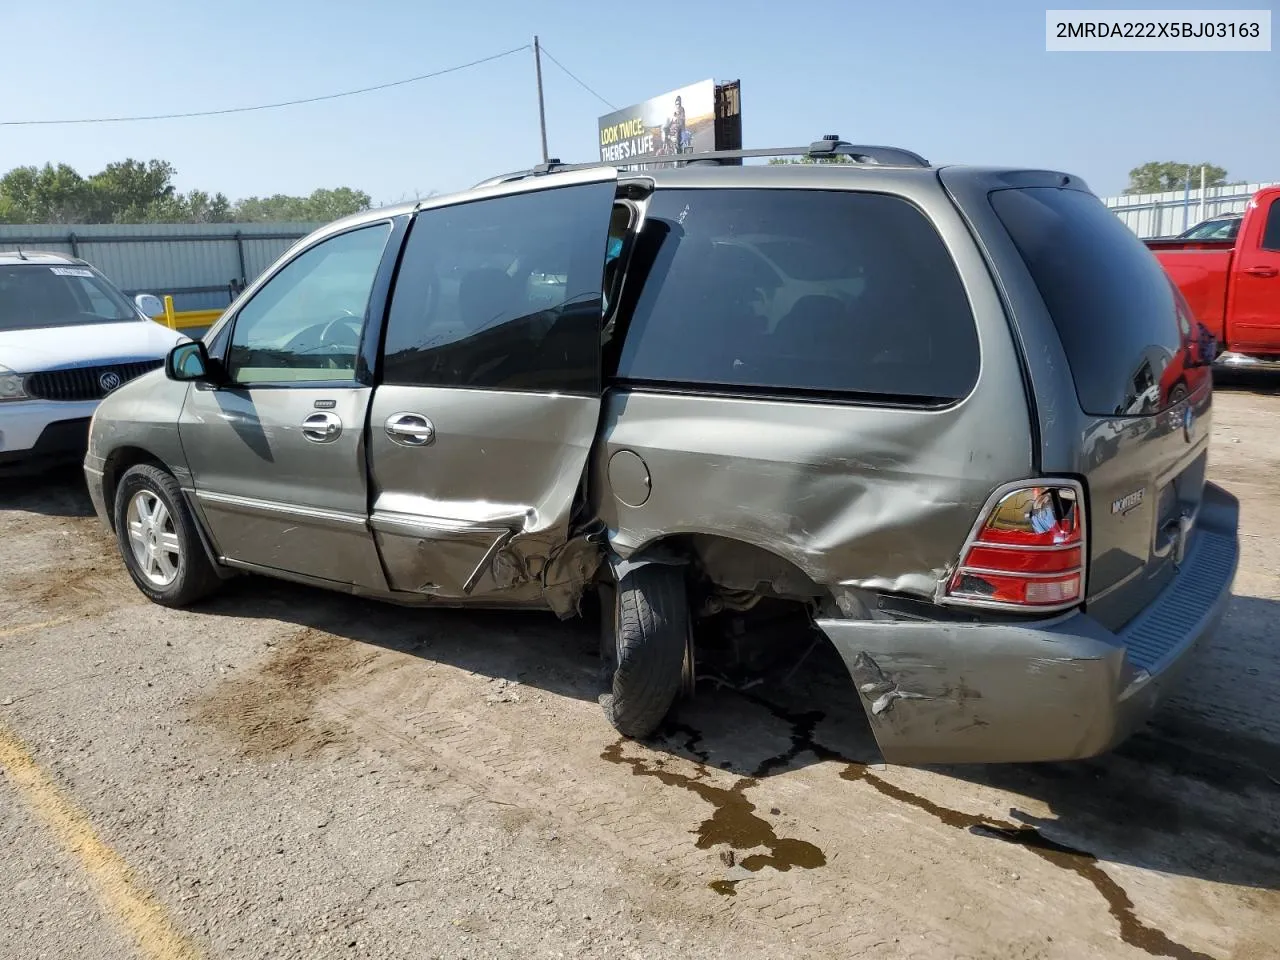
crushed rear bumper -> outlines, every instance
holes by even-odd
[[[1164,692],[1183,674],[1197,645],[1214,632],[1228,604],[1238,558],[1238,502],[1229,494],[1210,483],[1205,489],[1195,531],[1177,575],[1149,607],[1115,633],[1080,611],[1043,621],[963,623],[895,620],[819,620],[817,624],[835,644],[853,677],[882,754],[890,763],[1025,762],[1085,758],[1112,749],[1148,719]]]

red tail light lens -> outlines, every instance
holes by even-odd
[[[1065,608],[1083,600],[1085,564],[1084,547],[1084,519],[1079,486],[1039,484],[1016,488],[1002,495],[979,521],[966,544],[958,566],[948,582],[944,596],[951,601],[986,606],[1034,608]]]

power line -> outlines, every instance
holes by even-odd
[[[544,44],[540,44],[541,51],[558,67],[573,80],[611,109],[617,111],[617,107],[594,90],[570,71],[553,56],[547,49]]]
[[[387,89],[441,76],[500,59],[530,49],[529,43],[506,51],[458,65],[416,76],[348,91],[267,104],[211,110],[157,115],[41,120],[0,121],[0,126],[18,126],[132,122],[213,116],[258,111],[325,101]]]

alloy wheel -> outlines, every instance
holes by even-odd
[[[137,492],[130,501],[127,513],[128,535],[134,558],[140,571],[154,586],[164,588],[172,584],[178,575],[181,554],[180,543],[171,513],[164,501],[152,491],[143,489]]]

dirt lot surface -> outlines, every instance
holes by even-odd
[[[652,744],[619,741],[596,706],[597,667],[591,630],[538,616],[409,611],[248,577],[196,611],[172,612],[150,604],[133,588],[74,475],[0,487],[0,950],[2,958],[388,957],[925,958],[1280,958],[1280,514],[1280,395],[1265,384],[1238,383],[1218,392],[1211,476],[1242,499],[1243,557],[1227,621],[1153,724],[1115,753],[1086,763],[917,770],[881,765],[847,676],[832,651],[814,652],[790,680],[741,693],[707,687]]]

